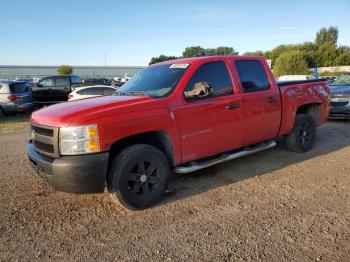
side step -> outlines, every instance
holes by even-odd
[[[254,147],[247,147],[233,153],[225,153],[221,155],[217,158],[206,161],[200,162],[192,162],[188,165],[178,166],[174,168],[174,172],[179,173],[189,173],[215,165],[224,162],[241,157],[248,155],[268,149],[273,147],[277,145],[278,144],[274,141],[270,141],[262,143],[261,143]]]

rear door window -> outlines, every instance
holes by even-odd
[[[239,75],[240,80],[243,90],[243,92],[247,93],[250,92],[255,92],[267,90],[269,89],[269,81],[266,72],[264,68],[260,62],[256,60],[236,60],[235,63],[236,68]]]
[[[10,89],[10,92],[13,93],[24,93],[29,91],[27,86],[26,83],[14,83],[9,85]]]

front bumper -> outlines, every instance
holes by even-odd
[[[342,107],[331,107],[331,109],[329,113],[329,118],[332,119],[350,119],[350,106],[346,106]]]
[[[34,101],[31,102],[23,104],[19,104],[15,102],[5,103],[7,104],[2,104],[2,108],[4,109],[5,113],[9,114],[18,112],[23,111],[27,111],[32,109],[36,106],[36,102]]]
[[[109,154],[107,153],[102,153],[86,155],[72,156],[64,156],[57,158],[50,158],[43,156],[36,151],[33,144],[29,141],[27,148],[27,154],[31,164],[36,173],[42,177],[48,184],[58,191],[73,193],[100,193],[104,191],[106,178]]]

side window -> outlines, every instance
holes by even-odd
[[[38,84],[39,84],[44,87],[53,87],[54,85],[54,79],[50,78],[46,79],[45,79],[39,82]]]
[[[87,90],[87,94],[90,95],[103,95],[103,89],[101,88],[88,88]]]
[[[225,63],[223,62],[210,62],[199,67],[190,80],[186,87],[185,92],[185,98],[202,98],[210,96],[218,96],[227,95],[233,93],[232,83]]]
[[[10,92],[13,93],[23,93],[28,92],[28,86],[24,83],[14,83],[16,84],[12,84],[8,87],[10,87]]]
[[[240,79],[242,87],[244,92],[255,92],[259,91],[268,90],[270,85],[264,68],[260,62],[256,60],[239,60],[235,62],[235,63]]]
[[[115,91],[115,89],[111,88],[104,88],[103,93],[103,95],[112,95]]]
[[[71,76],[71,83],[74,84],[81,84],[82,82],[80,78],[81,77],[75,76]]]
[[[69,82],[67,77],[58,77],[60,78],[56,78],[56,86],[65,86],[69,85]]]
[[[88,93],[88,89],[84,88],[86,89],[82,89],[76,92],[77,94],[82,95],[87,95]]]

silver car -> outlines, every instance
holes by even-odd
[[[7,114],[15,113],[21,111],[25,111],[33,109],[35,107],[36,103],[32,96],[31,90],[29,86],[23,81],[4,80],[0,80],[0,117],[1,117]]]

